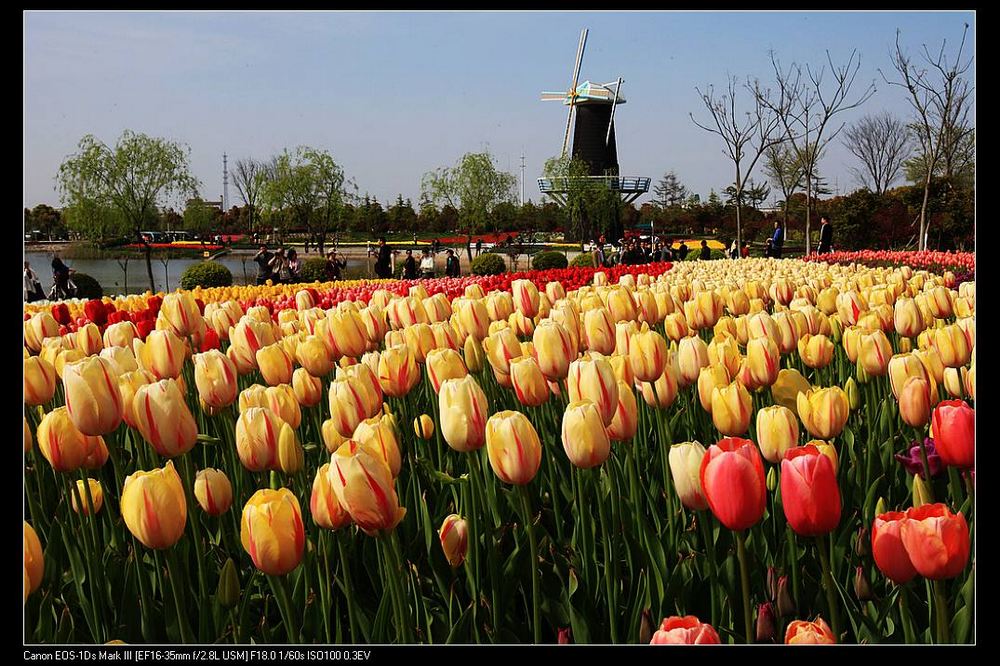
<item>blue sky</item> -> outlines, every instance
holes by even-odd
[[[623,175],[660,176],[673,169],[688,188],[704,197],[734,180],[720,139],[694,126],[688,114],[708,120],[694,87],[724,86],[728,75],[771,80],[770,49],[784,62],[824,64],[827,48],[838,65],[857,47],[863,62],[855,86],[858,93],[874,79],[878,90],[863,108],[837,116],[849,122],[885,108],[903,117],[911,113],[901,89],[887,87],[877,70],[892,74],[890,56],[897,29],[913,55],[924,44],[957,43],[966,21],[975,48],[973,12],[510,12],[506,13],[298,12],[25,12],[24,17],[24,205],[59,204],[54,180],[60,163],[88,132],[111,144],[125,128],[182,142],[190,146],[192,169],[207,199],[222,193],[222,156],[267,158],[285,148],[306,145],[328,150],[360,188],[385,202],[400,194],[418,201],[421,176],[429,170],[454,163],[463,153],[488,147],[500,167],[519,174],[520,153],[525,151],[525,197],[541,201],[535,182],[545,160],[560,151],[567,109],[555,102],[539,102],[540,91],[568,89],[581,27],[590,30],[580,78],[604,82],[624,77],[623,93],[629,102],[616,111],[617,142]],[[837,138],[820,164],[821,174],[842,192],[856,187],[849,170],[853,159]],[[230,201],[240,203],[230,183]]]

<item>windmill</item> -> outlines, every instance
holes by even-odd
[[[561,101],[568,109],[561,153],[562,158],[568,155],[571,129],[573,133],[572,157],[583,160],[588,166],[588,178],[603,180],[607,187],[619,193],[624,203],[630,203],[649,190],[650,178],[620,177],[614,122],[617,105],[627,102],[621,94],[623,77],[609,83],[595,83],[589,80],[579,82],[581,68],[589,31],[585,27],[581,33],[569,88],[563,92],[543,91],[541,97],[542,101]],[[550,179],[539,178],[539,190],[564,204],[570,179],[562,178]]]

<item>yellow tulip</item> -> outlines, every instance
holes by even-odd
[[[825,440],[830,440],[839,435],[843,429],[850,412],[848,399],[846,393],[839,387],[831,387],[799,393],[797,399],[797,408],[799,417],[809,433],[818,438]]]
[[[42,311],[35,314],[28,320],[24,322],[23,329],[25,344],[31,351],[36,353],[40,351],[42,347],[43,339],[59,336],[59,325],[48,311]]]
[[[367,447],[355,445],[349,440],[333,454],[328,473],[328,478],[341,506],[345,508],[355,523],[370,536],[381,532],[391,532],[405,516],[407,510],[400,506],[393,483],[393,477],[387,464]]]
[[[310,512],[316,525],[323,529],[340,529],[349,525],[352,521],[350,515],[341,505],[333,489],[329,479],[330,463],[326,463],[318,469],[314,479],[310,501]]]
[[[464,361],[469,372],[479,372],[483,369],[484,354],[483,347],[475,336],[471,335],[467,337],[463,346],[463,353]]]
[[[38,356],[34,356],[23,359],[23,386],[24,404],[31,406],[42,405],[51,401],[56,391],[57,374],[55,369],[50,363]]]
[[[435,348],[440,349],[449,349],[457,351],[460,346],[460,340],[463,339],[450,321],[443,322],[432,324],[431,327],[435,343]]]
[[[684,507],[690,510],[703,511],[709,507],[701,484],[700,469],[706,450],[698,441],[672,444],[668,454],[668,460],[674,487]]]
[[[798,445],[799,430],[797,417],[793,411],[781,405],[774,405],[758,410],[756,417],[756,430],[757,442],[764,458],[774,464],[779,464],[784,457],[785,451]]]
[[[311,335],[306,337],[296,348],[295,357],[300,366],[314,377],[323,377],[329,374],[333,367],[333,362],[328,348],[323,340],[319,336]]]
[[[922,315],[915,301],[910,298],[901,298],[896,301],[894,309],[894,326],[897,333],[901,336],[909,338],[915,337],[921,333],[925,327]]]
[[[23,417],[23,440],[24,454],[31,450],[33,443],[32,431],[28,424],[26,417]]]
[[[526,485],[536,476],[541,460],[541,444],[536,431],[526,416],[517,411],[501,411],[491,416],[486,424],[486,445],[491,466],[500,480],[513,485]]]
[[[777,377],[771,388],[774,403],[796,411],[798,403],[798,394],[810,391],[811,387],[807,380],[795,369],[783,369],[778,372]]]
[[[147,441],[152,445],[159,455],[173,457],[186,453],[192,449],[196,443],[198,432],[196,424],[178,384],[175,380],[165,379],[155,383],[139,386],[132,400],[132,406],[136,419],[136,427]]]
[[[883,332],[880,330],[873,333],[862,334],[859,355],[859,361],[867,374],[871,376],[884,376],[888,371],[888,364],[892,354],[891,344]]]
[[[927,371],[917,355],[912,353],[906,354],[898,354],[891,357],[888,366],[888,373],[890,380],[890,385],[894,396],[899,400],[902,388],[908,379],[915,377],[927,377]]]
[[[490,320],[490,316],[484,303],[480,299],[464,301],[459,310],[459,319],[464,330],[471,336],[478,340],[482,340],[487,336]]]
[[[279,440],[284,439],[295,438],[293,429],[271,410],[265,407],[252,407],[241,413],[236,423],[235,431],[237,454],[242,464],[250,471],[257,472],[277,469],[279,464],[278,456]]]
[[[715,336],[707,348],[709,363],[715,365],[717,364],[725,367],[731,377],[735,377],[739,370],[743,360],[735,337],[727,334],[724,334]]]
[[[257,369],[256,353],[259,349],[275,343],[277,341],[274,329],[268,317],[267,323],[259,321],[250,316],[249,311],[229,332],[231,345],[227,353],[237,366],[238,371],[242,374],[246,374],[243,369],[248,367],[252,369]]]
[[[126,478],[120,501],[121,513],[127,527],[134,537],[150,549],[165,549],[174,545],[183,535],[187,517],[187,506],[183,486],[171,460],[164,467],[148,471],[137,471]]]
[[[610,440],[597,407],[588,399],[568,404],[563,416],[561,435],[564,450],[571,463],[578,468],[589,469],[602,464],[610,455]]]
[[[530,280],[522,279],[512,281],[510,288],[514,308],[525,317],[531,318],[537,315],[539,310],[539,293],[535,284]]]
[[[969,363],[971,356],[971,347],[963,329],[954,323],[936,330],[931,338],[931,344],[938,353],[944,366],[949,367],[960,367]]]
[[[124,408],[121,395],[118,389],[114,364],[110,360],[100,357],[92,357],[66,365],[63,371],[63,380],[65,399],[67,410],[76,427],[85,435],[102,435],[114,431],[122,421]]]
[[[138,339],[133,340],[133,351],[138,364],[141,368],[150,372],[158,379],[177,378],[181,373],[187,352],[184,341],[171,331],[167,330],[155,330],[150,332],[145,341]]]
[[[103,340],[99,329],[95,323],[88,323],[77,330],[75,336],[75,348],[80,350],[87,356],[97,355],[103,347]]]
[[[637,433],[638,423],[637,401],[631,384],[618,381],[618,404],[612,422],[606,429],[610,441],[628,441]]]
[[[221,409],[230,405],[236,400],[238,388],[236,365],[224,354],[216,349],[193,356],[195,383],[200,397],[203,402],[214,409]]]
[[[477,382],[471,375],[462,378],[445,380],[442,384],[439,393],[440,416],[439,421],[442,435],[451,449],[462,452],[474,451],[482,447],[485,442],[485,425],[489,410],[487,398]]]
[[[868,311],[868,304],[862,295],[855,291],[851,290],[838,294],[836,300],[837,312],[846,326],[853,326],[858,324],[860,317]]]
[[[191,293],[186,291],[178,291],[164,296],[158,315],[158,329],[161,320],[174,333],[181,338],[198,335],[205,329],[205,322]]]
[[[44,573],[44,558],[41,543],[34,529],[27,521],[23,521],[23,567],[24,571],[25,599],[40,586]]]
[[[278,490],[260,489],[246,503],[242,512],[240,537],[243,548],[250,555],[255,567],[267,575],[281,576],[291,572],[300,564],[304,553],[305,535],[299,502],[293,493],[285,487]]]
[[[400,445],[395,426],[395,418],[390,415],[382,415],[382,416],[364,420],[358,425],[350,439],[360,444],[369,446],[373,451],[377,451],[389,468],[394,478],[398,476],[402,465]]]
[[[311,407],[319,404],[322,400],[322,379],[313,376],[304,368],[298,368],[293,372],[292,379],[292,389],[298,403],[303,407]]]
[[[511,360],[509,365],[511,381],[518,399],[521,404],[529,406],[538,406],[545,403],[549,397],[549,391],[547,382],[540,368],[537,360],[531,356],[522,356]]]
[[[468,523],[457,514],[451,514],[445,518],[438,532],[440,542],[446,559],[452,568],[457,568],[462,565],[466,557],[468,542]]]
[[[645,328],[635,334],[631,342],[628,356],[630,365],[635,376],[639,381],[648,382],[655,382],[663,373],[667,359],[667,343],[659,333]]]
[[[563,379],[567,376],[570,362],[576,358],[576,351],[573,344],[573,340],[569,333],[563,325],[553,320],[543,320],[535,329],[533,336],[534,346],[538,353],[538,361],[540,369],[547,379],[555,381]]]
[[[697,382],[697,392],[702,406],[705,411],[711,414],[712,410],[712,395],[715,388],[728,386],[731,380],[731,378],[725,366],[719,365],[709,365],[701,368]]]
[[[683,388],[696,382],[703,367],[709,365],[707,346],[703,340],[696,336],[681,339],[678,349],[679,382]]]
[[[583,316],[584,330],[586,341],[586,345],[589,350],[598,352],[602,354],[609,355],[613,352],[616,345],[615,325],[607,309],[601,308],[588,310]]]
[[[522,355],[520,344],[514,331],[510,328],[505,328],[487,335],[483,343],[487,359],[495,371],[510,375],[509,363],[511,359]]]
[[[204,512],[212,516],[218,516],[226,512],[232,504],[233,496],[231,484],[225,473],[213,468],[205,468],[197,472],[194,484],[194,495],[199,505]]]
[[[592,358],[585,357],[572,362],[570,366],[567,381],[570,402],[577,402],[587,398],[596,405],[605,426],[610,426],[618,404],[618,386],[617,379],[611,366],[605,358],[596,356]]]
[[[637,315],[634,301],[630,292],[625,288],[620,286],[609,288],[607,295],[606,307],[611,322],[615,323],[628,320],[635,320]]]
[[[738,436],[743,434],[747,431],[753,412],[752,400],[749,393],[745,387],[736,380],[727,386],[713,388],[711,402],[713,423],[722,434],[728,436]]]
[[[383,392],[387,395],[398,398],[405,396],[420,380],[420,374],[413,356],[409,349],[406,345],[398,345],[385,349],[379,357],[378,378]]]
[[[812,368],[823,368],[830,364],[832,360],[834,349],[833,343],[824,335],[811,335],[807,334],[798,340],[799,355],[806,366]]]
[[[87,482],[90,492],[90,497],[88,500],[87,489],[84,484],[83,480],[76,480],[76,493],[71,495],[71,507],[74,512],[81,513],[81,507],[77,502],[77,494],[79,495],[82,506],[82,515],[91,515],[91,507],[92,505],[94,514],[98,513],[102,507],[104,498],[103,489],[99,480],[88,477]]]

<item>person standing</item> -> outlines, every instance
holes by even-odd
[[[707,240],[701,240],[701,248],[699,258],[701,260],[707,260],[711,259],[711,251],[708,245]]]
[[[342,271],[346,266],[346,259],[339,259],[335,249],[328,250],[325,270],[328,281],[338,281],[342,279]]]
[[[781,259],[784,236],[783,229],[780,222],[775,221],[774,233],[771,239],[772,243],[772,256],[779,259]]]
[[[261,244],[258,253],[253,257],[253,261],[258,264],[258,272],[256,284],[261,285],[265,284],[267,280],[272,278],[272,271],[270,267],[270,263],[273,257],[272,253],[269,252],[266,245]]]
[[[54,257],[51,264],[53,272],[53,282],[52,295],[54,295],[54,300],[61,300],[75,296],[75,288],[71,287],[70,276],[72,270],[58,257]]]
[[[738,240],[734,238],[730,246],[729,251],[729,257],[733,259],[738,259],[740,256],[740,249],[739,245]]]
[[[682,241],[678,249],[677,255],[681,261],[685,261],[689,251],[689,249],[684,241]]]
[[[30,262],[24,261],[24,301],[29,302],[44,299],[44,291],[39,280],[37,275],[30,267]]]
[[[387,245],[384,237],[380,237],[378,242],[377,257],[375,265],[375,271],[378,278],[387,279],[391,278],[391,250]]]
[[[446,270],[446,276],[455,278],[460,277],[461,273],[460,266],[460,262],[453,250],[449,248],[447,251]]]
[[[296,250],[290,249],[287,256],[289,273],[289,283],[296,283],[300,281],[301,261],[297,256]]]
[[[482,238],[477,238],[476,243],[476,256],[479,256],[482,252]]]
[[[285,284],[289,283],[291,276],[288,261],[283,248],[278,248],[271,259],[270,266],[273,282]]]
[[[405,253],[405,259],[403,265],[403,279],[410,280],[414,280],[418,277],[416,260],[412,255],[412,249],[407,249]]]
[[[423,256],[420,262],[420,266],[421,278],[428,279],[435,277],[435,266],[434,257],[429,250],[425,249],[423,252]]]
[[[820,240],[818,251],[821,254],[832,252],[832,226],[827,218],[825,217],[821,217]]]
[[[594,241],[592,245],[592,251],[591,249],[593,267],[600,268],[605,266],[605,259],[603,245],[597,241]]]
[[[750,255],[750,243],[745,241],[741,253],[742,258],[748,258]]]

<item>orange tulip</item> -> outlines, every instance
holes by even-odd
[[[962,513],[953,514],[946,505],[938,503],[909,509],[900,527],[900,536],[909,558],[917,572],[922,576],[931,580],[942,580],[956,577],[963,572],[969,560],[970,548],[970,537],[968,525]]]
[[[801,359],[806,366],[812,368],[822,368],[828,366],[832,360],[834,349],[833,343],[824,335],[811,335],[807,334],[798,340],[798,348]]]
[[[837,644],[837,639],[827,624],[822,618],[817,618],[816,622],[810,622],[798,620],[792,621],[788,626],[785,636],[785,644]]]
[[[451,514],[445,518],[438,533],[444,555],[452,568],[458,568],[464,561],[466,556],[468,543],[468,526],[466,521],[456,514]]]
[[[330,483],[329,476],[330,463],[325,463],[317,471],[312,488],[312,492],[310,500],[310,512],[316,525],[323,529],[339,529],[350,525],[352,520],[349,514],[340,503]]]
[[[23,521],[23,567],[24,571],[25,599],[40,586],[44,573],[44,558],[41,543],[34,529],[27,521]]]

